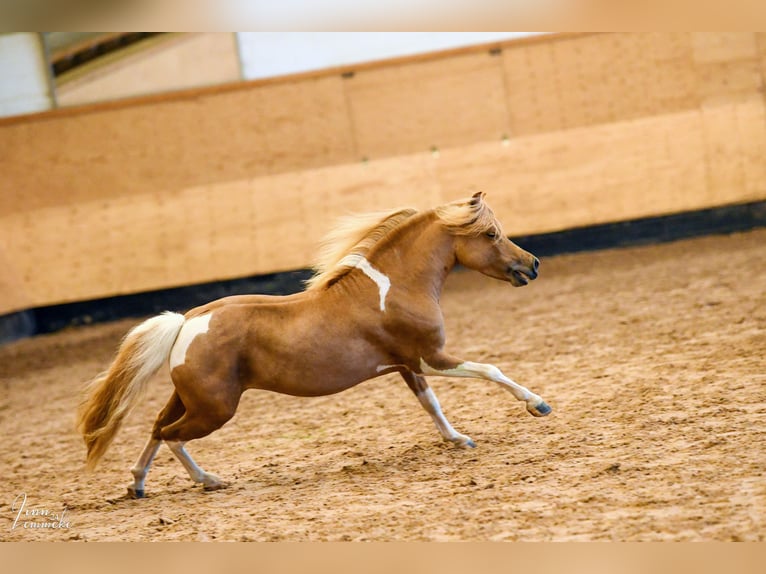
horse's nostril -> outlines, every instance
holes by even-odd
[[[540,263],[538,258],[537,260],[536,256],[533,260],[533,268],[536,272],[538,270]]]

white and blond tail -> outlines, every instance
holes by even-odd
[[[168,357],[178,334],[185,321],[184,316],[178,313],[166,312],[139,324],[126,335],[113,362],[107,371],[99,375],[88,385],[85,398],[78,411],[77,428],[83,436],[87,449],[87,467],[94,468],[109,446],[125,418],[136,404],[149,379],[156,373]]]

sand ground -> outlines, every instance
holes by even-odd
[[[261,541],[350,540],[547,540],[764,540],[766,519],[766,229],[747,233],[701,238],[662,245],[544,258],[540,279],[522,290],[467,271],[453,274],[442,297],[450,351],[468,360],[490,362],[547,400],[555,411],[545,419],[532,418],[510,394],[483,380],[433,378],[429,379],[452,425],[475,440],[478,448],[462,450],[443,443],[425,412],[398,376],[382,377],[335,396],[307,399],[253,391],[245,394],[236,417],[221,430],[188,446],[201,466],[232,483],[228,489],[208,493],[193,485],[166,447],[162,447],[147,480],[147,499],[126,499],[129,470],[148,437],[152,422],[172,390],[166,372],[160,372],[94,475],[83,471],[84,448],[73,427],[82,382],[106,368],[120,339],[136,319],[69,330],[0,347],[0,464],[5,471],[0,492],[0,540],[256,540]],[[40,521],[34,511],[65,512],[66,529],[24,529],[24,522]],[[14,527],[24,493],[24,511]]]

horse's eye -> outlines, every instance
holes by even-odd
[[[493,231],[489,231],[485,233],[487,237],[492,239],[496,238],[496,233]]]

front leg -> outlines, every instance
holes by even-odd
[[[427,383],[425,378],[408,370],[399,371],[413,393],[414,392],[424,409],[432,418],[437,428],[445,441],[450,442],[462,447],[469,447],[473,448],[476,446],[473,440],[468,436],[457,432],[451,425],[444,415],[437,398]]]
[[[507,377],[495,365],[464,361],[450,356],[442,352],[436,352],[432,356],[420,358],[420,370],[421,374],[454,377],[481,378],[495,382],[511,392],[517,400],[524,401],[530,414],[540,417],[548,415],[552,409],[542,398]]]

